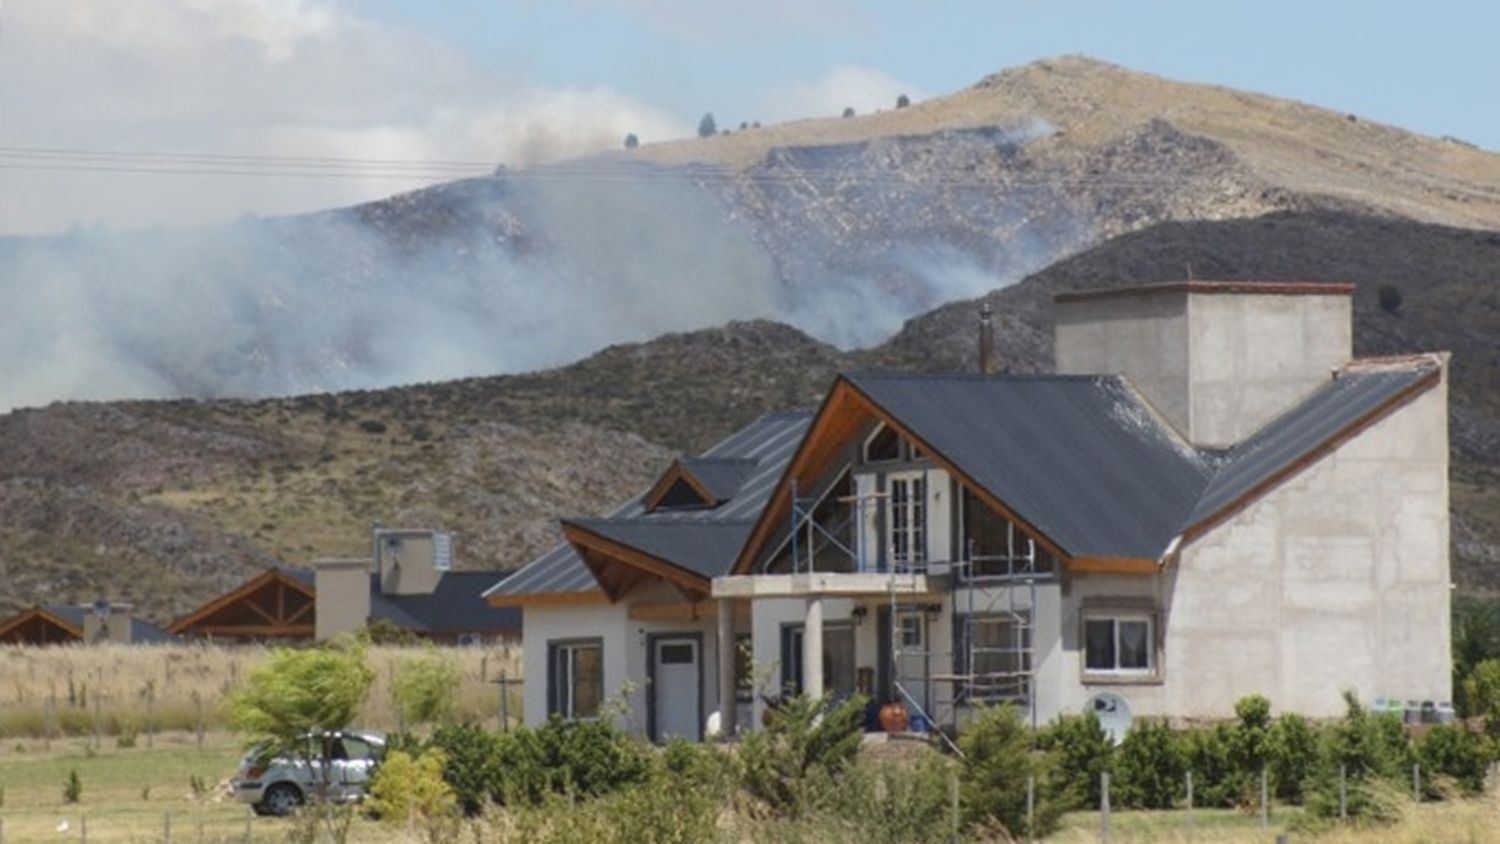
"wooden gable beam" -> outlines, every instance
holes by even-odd
[[[669,562],[591,531],[576,524],[564,522],[562,526],[564,536],[578,551],[612,602],[619,600],[627,589],[644,579],[633,574],[653,575],[675,585],[686,594],[708,595],[711,590],[709,579],[687,571]],[[625,571],[619,569],[623,564]]]
[[[36,606],[23,611],[0,625],[0,640],[4,640],[11,635],[22,630],[29,622],[40,621],[59,629],[73,638],[82,639],[83,635],[83,630],[40,606]]]
[[[716,507],[722,502],[708,490],[696,476],[683,465],[680,459],[675,459],[666,471],[648,493],[644,499],[644,510],[651,511],[658,507],[661,500],[676,482],[680,481],[687,484],[703,501],[705,507]]]
[[[246,600],[262,588],[273,583],[280,583],[283,589],[289,588],[311,600],[315,600],[315,592],[313,588],[275,568],[271,568],[237,587],[211,600],[196,610],[172,623],[166,631],[174,635],[181,635],[197,625],[204,622],[214,614],[241,600]],[[253,607],[260,615],[269,617],[267,613],[257,607]]]

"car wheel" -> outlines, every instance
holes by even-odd
[[[288,783],[278,783],[267,789],[261,801],[256,807],[257,811],[267,815],[282,817],[292,814],[303,802],[303,795],[297,787]]]

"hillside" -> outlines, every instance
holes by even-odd
[[[1242,218],[1275,211],[1356,210],[1455,226],[1500,230],[1500,155],[1298,103],[1210,86],[1175,82],[1071,56],[1004,71],[962,91],[899,109],[847,119],[807,120],[534,168],[500,168],[490,177],[443,184],[350,209],[192,229],[120,233],[85,229],[54,238],[0,239],[0,289],[16,342],[0,345],[0,409],[72,398],[254,397],[357,389],[552,367],[616,344],[745,319],[774,319],[844,349],[877,346],[911,317],[954,299],[971,298],[1118,235],[1161,223]]]
[[[0,575],[7,578],[0,613],[30,600],[88,600],[101,593],[137,600],[152,617],[165,619],[269,561],[303,562],[316,556],[362,554],[369,524],[440,524],[458,530],[461,567],[514,567],[553,541],[556,516],[601,511],[647,484],[676,452],[700,450],[762,411],[814,405],[835,371],[849,368],[972,369],[975,303],[961,301],[914,319],[888,345],[847,354],[781,324],[753,321],[610,348],[574,365],[521,376],[490,377],[364,392],[257,401],[74,403],[0,415]],[[1356,278],[1356,345],[1363,354],[1442,348],[1455,351],[1453,399],[1455,569],[1468,588],[1500,588],[1500,385],[1494,378],[1500,352],[1500,235],[1342,214],[1285,214],[1254,220],[1162,225],[1103,244],[990,295],[1000,315],[999,350],[1016,372],[1050,368],[1051,295],[1062,290],[1180,278],[1189,263],[1200,278]],[[1404,302],[1394,315],[1376,306],[1374,291],[1387,283],[1400,288]]]

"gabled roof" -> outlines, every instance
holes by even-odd
[[[131,621],[131,643],[162,643],[176,641],[177,637],[146,621],[132,616]],[[82,606],[61,604],[41,606],[46,612],[66,622],[78,631],[80,636],[83,629],[86,612]]]
[[[313,606],[309,603],[314,597],[314,574],[307,570],[277,565],[270,568],[172,622],[167,629],[174,635],[192,634],[250,638],[272,637],[309,638],[314,634]],[[302,595],[289,603],[284,592],[269,610],[253,603],[253,597],[264,592],[289,589]],[[236,609],[242,610],[248,617],[235,618]]]
[[[732,548],[728,552],[730,559],[738,552],[744,532],[764,508],[767,499],[806,430],[812,414],[802,412],[763,415],[696,458],[679,461],[684,467],[691,466],[705,484],[714,483],[722,491],[739,475],[733,494],[711,509],[665,509],[647,513],[647,494],[625,504],[605,519],[578,519],[570,524],[614,541],[629,537],[628,545],[645,544],[676,557],[677,561],[663,560],[692,577],[702,577],[681,555],[682,545],[715,535]],[[519,604],[539,597],[551,602],[601,602],[607,600],[582,557],[572,545],[564,542],[492,587],[485,595],[493,604]],[[718,525],[724,529],[714,533],[696,533],[691,525]],[[687,531],[674,531],[673,525],[690,525]],[[648,538],[659,526],[664,526],[657,538]]]
[[[749,573],[786,509],[791,481],[807,483],[836,466],[845,440],[872,417],[890,425],[1039,542],[1079,568],[1102,567],[1125,571],[1152,570],[1178,539],[1190,540],[1441,380],[1442,357],[1423,355],[1405,358],[1354,362],[1299,404],[1227,453],[1191,448],[1120,376],[843,375],[835,383],[734,566],[735,573]]]
[[[680,458],[672,463],[644,498],[642,506],[647,511],[654,511],[660,508],[683,507],[683,503],[669,504],[667,500],[677,490],[684,487],[693,500],[693,506],[715,507],[734,497],[745,480],[754,472],[757,463],[754,459],[718,457],[700,457],[696,458]]]
[[[634,518],[585,519],[565,520],[564,525],[583,529],[613,542],[630,547],[706,579],[710,579],[727,574],[753,525],[753,521],[665,520],[638,517]]]
[[[1306,465],[1407,399],[1426,390],[1440,381],[1442,362],[1438,356],[1427,355],[1396,359],[1358,361],[1338,371],[1335,377],[1298,405],[1223,455],[1213,477],[1199,496],[1182,530],[1193,536],[1285,476]]]
[[[848,383],[895,420],[927,452],[942,457],[1071,556],[1155,558],[1180,525],[1212,471],[1208,463],[1156,415],[1128,383],[1120,376],[1010,376],[946,375],[932,376],[851,374]]]

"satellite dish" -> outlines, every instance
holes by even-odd
[[[1129,706],[1125,699],[1118,695],[1110,692],[1102,692],[1091,697],[1086,705],[1085,712],[1093,712],[1113,744],[1118,745],[1122,742],[1130,728],[1132,718]]]

